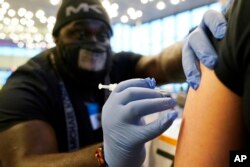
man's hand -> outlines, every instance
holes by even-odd
[[[125,81],[118,84],[103,107],[102,116],[102,123],[104,135],[104,153],[106,161],[110,167],[140,167],[145,159],[145,152],[144,143],[154,138],[162,133],[169,128],[172,123],[177,116],[177,112],[169,112],[162,117],[149,124],[145,124],[143,117],[150,114],[167,110],[175,106],[176,102],[172,99],[167,97],[153,89],[155,86],[155,80],[147,78],[148,79],[134,79]]]
[[[184,70],[184,72],[186,76],[188,84],[194,89],[196,89],[199,87],[200,79],[199,61],[203,64],[209,68],[214,68],[217,62],[217,58],[218,56],[216,52],[209,39],[208,34],[212,33],[213,37],[217,39],[221,39],[224,37],[226,30],[227,26],[227,22],[223,14],[220,13],[213,10],[210,10],[204,14],[203,19],[201,23],[187,38],[183,47],[182,54],[182,62]]]

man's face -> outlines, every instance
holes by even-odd
[[[91,71],[100,71],[104,69],[105,68],[105,64],[107,60],[107,51],[106,51],[110,46],[110,32],[106,24],[101,21],[92,19],[84,19],[82,20],[74,21],[65,26],[61,29],[57,38],[56,39],[56,44],[58,44],[62,43],[66,45],[68,44],[72,45],[76,44],[77,45],[82,44],[83,46],[79,51],[77,61],[77,66],[82,69],[84,70]],[[86,46],[88,47],[83,47]]]

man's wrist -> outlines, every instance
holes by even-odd
[[[99,166],[100,167],[108,167],[108,166],[105,160],[104,155],[103,145],[99,147],[98,147],[95,153],[95,158],[97,159]]]

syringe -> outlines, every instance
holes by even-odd
[[[106,85],[104,85],[100,83],[98,86],[99,89],[108,89],[109,91],[113,91],[117,85],[117,83]],[[171,93],[167,90],[157,88],[153,89],[160,93],[164,94],[164,96],[171,96]]]
[[[113,91],[117,85],[116,83],[107,85],[104,85],[100,83],[98,86],[99,89],[108,89],[109,91]]]

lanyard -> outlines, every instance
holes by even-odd
[[[69,96],[64,83],[60,77],[57,70],[53,53],[51,55],[50,53],[50,58],[56,72],[57,76],[59,80],[59,84],[61,92],[63,104],[65,117],[66,123],[67,132],[68,146],[68,150],[71,151],[78,150],[79,148],[79,141],[78,126],[74,109],[69,97]]]

